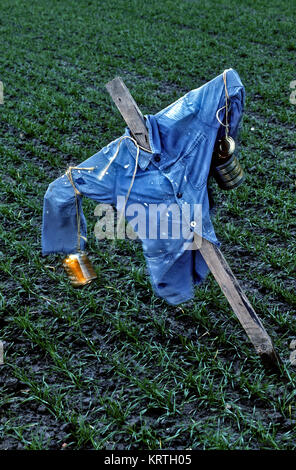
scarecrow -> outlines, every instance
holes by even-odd
[[[171,105],[154,115],[143,116],[120,78],[111,81],[106,86],[128,126],[124,134],[78,166],[68,168],[65,174],[50,184],[44,198],[42,233],[42,255],[53,253],[67,253],[64,265],[74,285],[83,285],[91,281],[96,275],[85,254],[86,240],[86,222],[82,208],[82,197],[86,196],[108,207],[115,206],[119,213],[119,229],[127,221],[134,222],[134,213],[138,211],[141,215],[137,222],[145,222],[137,232],[141,241],[152,286],[156,295],[174,306],[193,298],[194,286],[202,282],[210,269],[233,310],[267,369],[278,371],[280,362],[269,336],[220,250],[211,219],[211,210],[207,184],[209,176],[213,175],[222,189],[236,188],[244,179],[243,172],[235,155],[235,140],[238,133],[244,109],[244,88],[236,70],[228,69],[214,79],[197,89],[191,91]],[[170,229],[164,230],[164,223],[169,217],[171,222]],[[157,218],[151,217],[150,208],[157,208]]]
[[[82,197],[88,197],[98,202],[115,206],[124,220],[132,221],[135,204],[140,205],[146,210],[144,217],[150,230],[153,224],[149,218],[148,207],[159,207],[158,218],[153,227],[154,236],[143,230],[137,234],[142,242],[143,250],[153,289],[156,295],[164,299],[170,304],[177,305],[192,298],[194,294],[194,285],[201,284],[208,272],[208,267],[198,249],[189,249],[194,232],[215,245],[219,245],[212,223],[207,183],[209,174],[213,173],[221,187],[228,188],[236,187],[243,180],[241,168],[234,156],[235,141],[244,109],[244,88],[237,72],[231,68],[204,85],[191,91],[169,106],[154,115],[144,116],[149,138],[149,150],[139,145],[127,127],[124,135],[112,142],[78,166],[69,168],[65,174],[50,184],[44,198],[42,237],[42,255],[53,253],[75,254],[84,251],[86,246],[86,222],[82,208]],[[170,218],[170,230],[163,234],[161,227],[165,218]],[[169,207],[180,208],[176,212],[168,214]],[[172,228],[180,228],[178,235]]]

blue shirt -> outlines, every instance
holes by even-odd
[[[222,74],[200,87],[193,90],[157,114],[145,116],[151,152],[140,150],[136,175],[126,206],[127,220],[133,220],[133,205],[138,203],[148,208],[152,204],[163,204],[163,211],[172,204],[176,204],[181,210],[186,204],[185,218],[178,222],[169,212],[168,216],[176,224],[185,224],[189,233],[195,230],[196,222],[200,222],[202,229],[202,236],[214,244],[219,244],[210,217],[207,183],[214,147],[217,141],[225,132],[225,128],[217,121],[216,112],[225,105],[225,88]],[[88,197],[100,203],[117,205],[117,196],[125,197],[129,189],[136,163],[137,148],[132,140],[124,139],[120,144],[118,156],[111,164],[104,176],[100,178],[101,173],[115,154],[120,137],[79,165],[82,170],[72,170],[73,182],[80,194],[76,198],[73,187],[67,176],[63,175],[50,184],[44,198],[42,233],[42,255],[53,253],[73,253],[77,251],[77,225],[76,200],[79,207],[80,219],[81,249],[85,249],[86,223],[81,204],[82,196]],[[160,219],[157,223],[157,236],[151,239],[147,233],[139,232],[152,286],[156,295],[163,298],[170,304],[177,305],[192,298],[194,294],[194,285],[199,283],[207,276],[208,268],[199,251],[186,248],[185,243],[189,238],[182,236],[176,237],[171,233],[163,239],[160,232]],[[231,105],[229,113],[229,135],[236,138],[244,107],[244,88],[237,72],[230,68],[227,72],[227,87]],[[194,210],[194,204],[200,204],[202,208],[202,220],[196,221]],[[221,121],[224,116],[224,109],[218,114]],[[123,135],[130,136],[128,127]],[[82,168],[94,168],[89,171]],[[149,225],[147,210],[147,224]]]

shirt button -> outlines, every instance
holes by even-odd
[[[195,221],[191,221],[190,226],[194,228],[195,226],[196,228],[196,222]]]
[[[159,155],[155,155],[154,160],[157,162],[159,162],[161,159]]]
[[[182,193],[179,192],[176,194],[177,198],[181,198],[182,197]]]

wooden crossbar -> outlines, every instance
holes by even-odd
[[[278,371],[280,360],[276,353],[272,342],[263,325],[239,284],[221,251],[217,246],[202,238],[195,234],[195,242],[209,268],[229,303],[233,311],[237,317],[265,366]],[[145,120],[134,99],[120,77],[119,76],[107,83],[106,87],[132,134],[141,146],[146,147],[149,145],[148,132],[145,125]]]

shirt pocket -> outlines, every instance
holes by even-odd
[[[186,151],[181,161],[183,166],[185,167],[185,181],[189,183],[196,189],[201,189],[206,183],[208,178],[209,170],[211,162],[211,155],[209,155],[209,143],[207,137],[204,133],[199,131],[194,140],[190,146]]]

